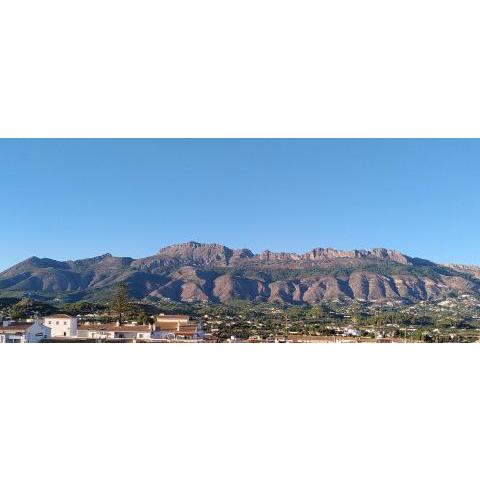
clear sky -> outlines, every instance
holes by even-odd
[[[0,230],[0,271],[32,255],[63,260],[89,257],[109,252],[115,255],[138,257],[150,255],[167,245],[192,240],[221,243],[233,247],[247,247],[256,252],[264,250],[305,252],[314,247],[329,246],[341,249],[366,248],[382,246],[436,261],[480,264],[480,224],[478,219],[480,208],[480,140],[0,140],[0,192],[2,200]]]

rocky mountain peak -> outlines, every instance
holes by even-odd
[[[156,256],[157,260],[164,259],[169,263],[176,262],[189,262],[195,265],[214,265],[225,266],[240,260],[254,257],[254,255],[249,249],[240,249],[234,250],[223,245],[215,243],[201,243],[194,241],[190,241],[184,243],[168,246],[161,249]]]
[[[305,259],[316,261],[329,260],[333,260],[341,258],[364,259],[373,259],[388,260],[407,265],[407,264],[411,264],[410,259],[399,252],[382,248],[376,248],[369,250],[358,250],[346,251],[329,248],[315,248],[301,257]]]
[[[375,302],[407,302],[442,298],[451,294],[464,294],[480,295],[480,275],[477,267],[439,265],[422,259],[408,257],[397,251],[384,248],[346,251],[329,248],[315,248],[305,254],[265,251],[256,255],[247,249],[232,249],[219,244],[190,241],[165,247],[152,256],[135,260],[106,254],[88,259],[62,262],[46,258],[32,257],[0,274],[0,290],[16,294],[20,292],[37,293],[54,297],[67,294],[71,298],[86,299],[105,294],[120,281],[126,281],[136,298],[153,300],[166,298],[178,301],[201,301],[224,302],[236,299],[297,304],[352,300]]]
[[[273,252],[269,250],[265,250],[258,255],[258,259],[265,261],[279,261],[283,262],[288,261],[297,260],[301,258],[301,256],[295,253],[283,252]]]

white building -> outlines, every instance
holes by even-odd
[[[345,334],[349,335],[350,336],[360,336],[361,334],[361,332],[354,328],[350,327],[345,330]]]
[[[167,323],[176,322],[180,324],[188,324],[190,321],[190,316],[188,315],[179,315],[175,314],[173,315],[159,314],[156,318],[156,323]]]
[[[30,322],[16,322],[4,321],[0,329],[0,343],[37,343],[45,339],[50,338],[51,334],[50,328],[44,326],[38,318]]]
[[[180,315],[161,315],[156,318],[156,322],[152,334],[152,339],[167,340],[201,340],[204,338],[204,334],[201,322],[196,322],[190,321],[190,316]]]
[[[77,337],[77,319],[78,318],[63,314],[57,314],[49,316],[43,318],[43,324],[51,329],[51,337]]]
[[[151,336],[151,327],[148,325],[120,325],[111,323],[109,324],[85,324],[78,326],[77,333],[77,338],[94,339],[101,339],[105,340],[110,339],[115,339],[148,340]]]

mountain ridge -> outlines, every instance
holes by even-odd
[[[31,257],[0,273],[0,291],[48,295],[52,297],[66,295],[76,299],[93,297],[111,289],[119,282],[126,281],[133,297],[143,300],[207,301],[225,303],[236,299],[263,302],[284,302],[294,304],[357,300],[367,302],[413,302],[463,294],[480,294],[480,269],[471,266],[443,265],[426,260],[409,256],[395,250],[380,248],[347,251],[330,248],[318,247],[304,253],[263,251],[257,254],[246,248],[233,249],[220,244],[190,241],[161,248],[156,254],[144,258],[116,257],[108,253],[86,259],[59,261],[47,258]]]

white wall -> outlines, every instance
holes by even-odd
[[[26,334],[26,343],[37,343],[47,338],[51,338],[51,329],[44,325],[36,321],[32,326],[27,329]]]
[[[43,320],[43,324],[50,328],[52,337],[73,337],[77,336],[77,320],[75,317],[61,318],[56,317],[52,316],[53,317],[45,317]]]
[[[77,333],[77,337],[80,338],[92,338],[97,339],[102,338],[100,339],[109,338],[113,338],[113,332],[107,332],[99,328],[98,330],[78,330]]]
[[[151,336],[151,332],[115,332],[99,330],[89,331],[80,329],[77,333],[78,338],[107,338],[112,339],[114,338],[119,339],[123,338],[128,339],[149,339]]]

